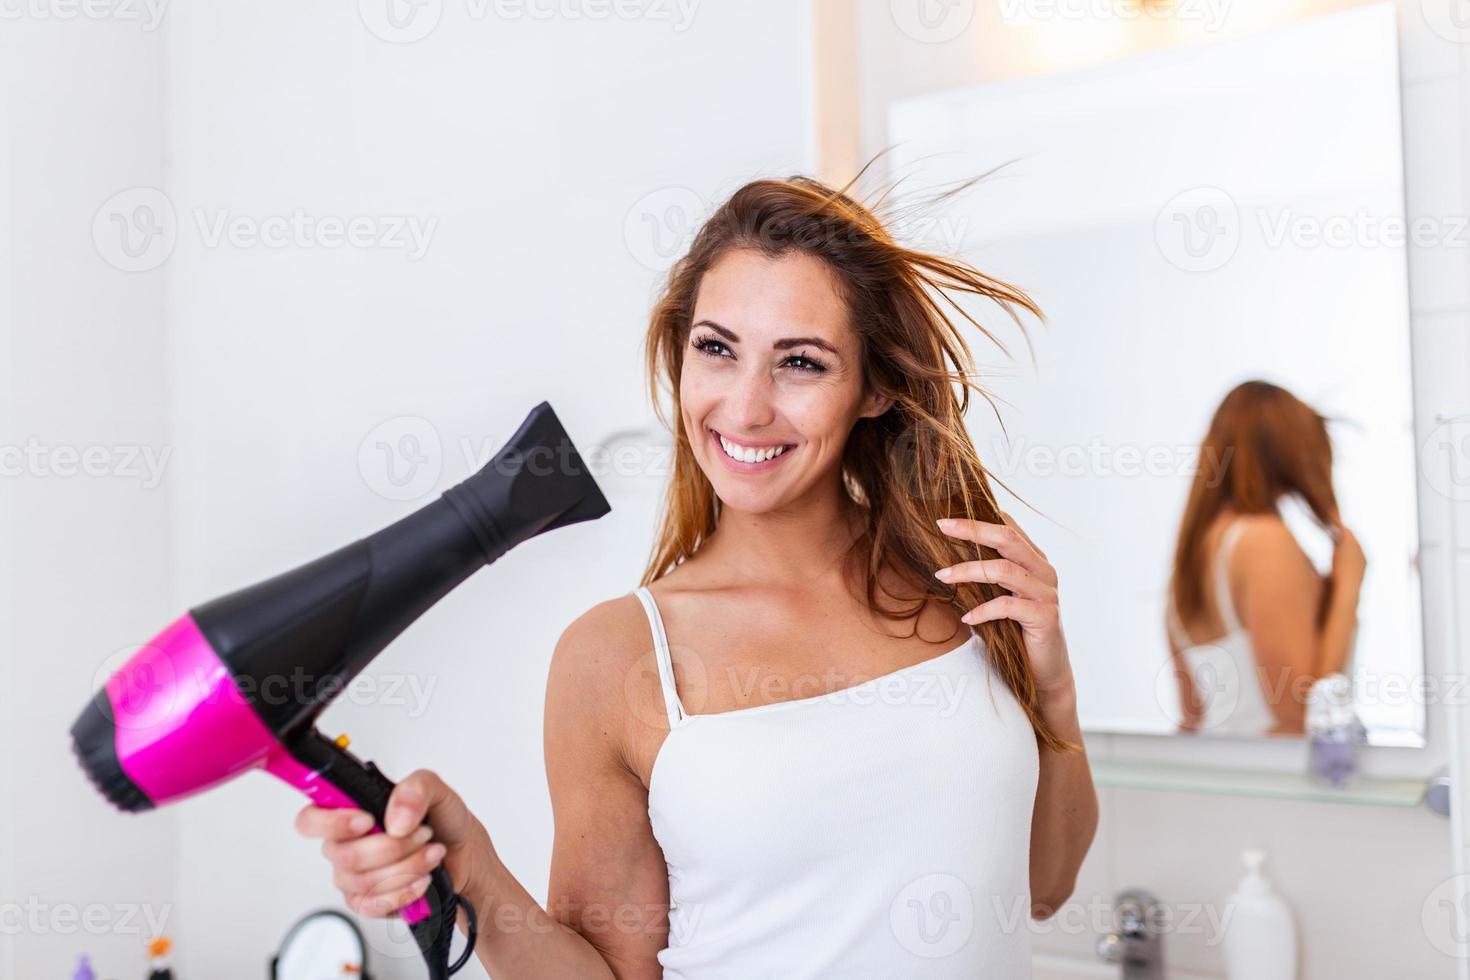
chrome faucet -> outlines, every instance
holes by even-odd
[[[1115,900],[1114,913],[1114,931],[1100,938],[1097,944],[1097,954],[1106,962],[1122,964],[1121,980],[1163,980],[1163,936],[1157,920],[1160,908],[1154,896],[1142,889],[1129,889],[1120,893]]]

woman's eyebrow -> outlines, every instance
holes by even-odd
[[[840,354],[836,347],[824,339],[817,337],[796,337],[794,338],[784,338],[773,343],[773,349],[784,350],[805,345],[814,346],[827,351],[834,355]],[[713,321],[705,319],[694,324],[695,327],[707,327],[713,330],[732,343],[738,343],[740,339],[734,332]]]

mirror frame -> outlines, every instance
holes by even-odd
[[[279,962],[281,954],[300,931],[311,922],[324,917],[340,919],[349,929],[355,937],[362,951],[362,965],[361,980],[374,980],[369,968],[368,945],[366,939],[358,925],[349,915],[335,908],[322,908],[306,914],[294,922],[281,941],[277,950],[270,958],[270,980],[281,980],[278,973]]]

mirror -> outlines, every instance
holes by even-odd
[[[373,980],[367,970],[366,948],[362,934],[354,922],[342,912],[324,909],[310,914],[298,921],[288,932],[277,955],[271,961],[271,980],[341,980],[346,977]]]
[[[1396,37],[1392,5],[1378,4],[1298,23],[1259,36],[1148,54],[1072,75],[1006,81],[903,100],[889,115],[896,174],[923,173],[927,191],[903,197],[929,208],[917,244],[950,252],[1031,293],[1048,319],[1027,329],[1036,349],[1034,370],[1022,339],[1000,332],[1015,360],[979,351],[980,383],[998,398],[1001,419],[980,399],[969,419],[982,460],[1022,501],[1003,500],[1061,571],[1062,607],[1086,730],[1222,737],[1299,737],[1310,681],[1338,670],[1350,677],[1357,710],[1373,744],[1422,745],[1424,713],[1415,457],[1405,242],[1452,231],[1405,224]],[[934,205],[932,192],[995,169],[972,188]],[[972,312],[992,329],[1006,325],[994,308]],[[1358,576],[1354,539],[1367,562]]]

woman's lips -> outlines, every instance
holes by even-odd
[[[724,448],[721,435],[718,431],[707,428],[710,438],[713,452],[717,455],[727,468],[737,473],[755,473],[764,471],[775,467],[797,450],[793,444],[771,444],[759,447],[753,446],[748,448],[767,449],[779,445],[784,447],[780,453],[770,458],[757,462],[749,462],[732,457]]]

